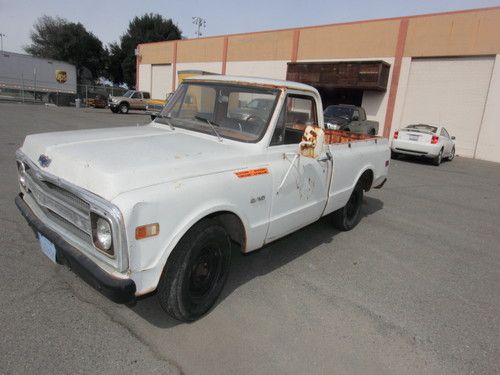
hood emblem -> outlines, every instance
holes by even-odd
[[[38,161],[41,167],[46,168],[49,166],[52,160],[46,155],[45,154],[41,154],[38,159]]]

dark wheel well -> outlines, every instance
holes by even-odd
[[[231,239],[233,241],[237,243],[241,246],[241,251],[244,252],[246,248],[246,234],[244,226],[240,218],[235,214],[231,212],[227,211],[220,211],[208,215],[208,219],[209,218],[216,221],[223,226],[225,230]]]
[[[367,192],[370,190],[373,182],[374,177],[373,172],[373,171],[369,169],[365,171],[364,171],[359,180],[362,185],[364,191]]]

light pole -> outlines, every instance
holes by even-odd
[[[201,31],[201,27],[207,28],[206,27],[206,20],[200,17],[192,17],[192,22],[196,27],[195,34],[198,38],[202,35]]]
[[[3,37],[7,36],[6,35],[2,33],[0,33],[0,51],[3,52]]]

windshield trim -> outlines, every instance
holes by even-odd
[[[165,110],[169,104],[178,95],[184,96],[188,92],[181,93],[182,86],[192,85],[197,86],[201,85],[210,86],[224,86],[239,87],[245,89],[255,89],[261,91],[266,91],[275,94],[274,102],[272,107],[266,120],[266,125],[257,138],[249,140],[230,136],[226,133],[234,132],[232,130],[223,128],[217,129],[220,136],[224,139],[245,143],[251,143],[255,144],[260,142],[268,132],[281,95],[283,93],[283,89],[276,87],[271,88],[269,87],[257,85],[245,85],[236,83],[220,81],[187,81],[180,84],[173,94],[170,101],[163,108],[159,115],[153,122],[169,126],[160,120],[165,117],[163,117]],[[182,129],[208,135],[215,136],[213,131],[208,125],[201,128],[194,129],[181,123],[180,124],[176,123],[174,126]],[[166,118],[171,121],[173,118],[167,116]],[[205,128],[209,131],[204,131]]]

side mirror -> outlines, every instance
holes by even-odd
[[[353,116],[351,121],[359,121],[359,116],[355,115]]]
[[[455,136],[451,136],[451,139],[454,140],[457,138]]]

